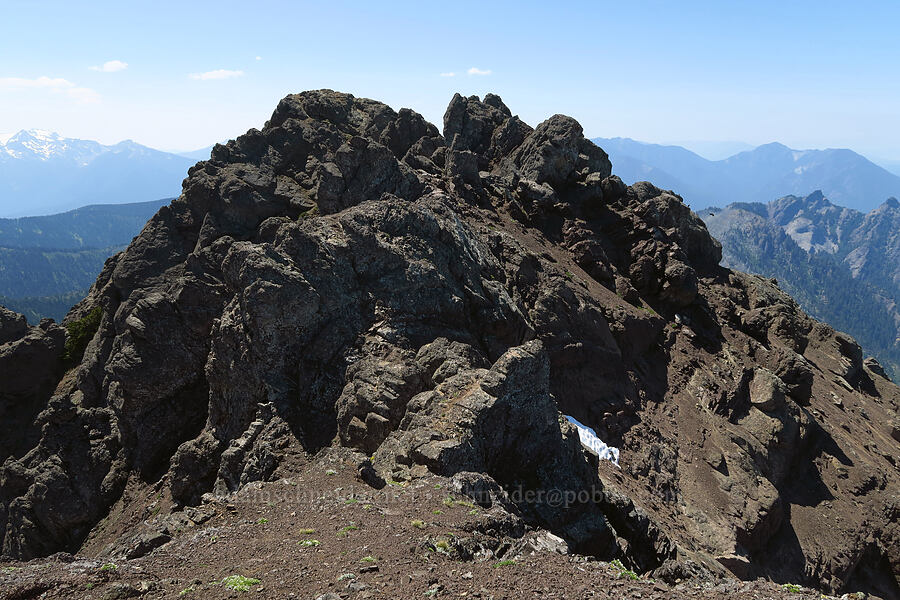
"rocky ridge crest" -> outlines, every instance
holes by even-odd
[[[6,450],[0,473],[0,539],[3,555],[22,559],[79,548],[132,486],[164,490],[178,506],[197,505],[206,494],[227,495],[254,481],[274,479],[318,451],[338,444],[357,452],[360,476],[374,487],[432,474],[470,477],[461,489],[490,491],[525,521],[560,534],[574,551],[612,558],[674,580],[696,570],[806,582],[824,589],[895,590],[899,567],[897,443],[889,429],[900,399],[897,388],[866,365],[856,342],[807,317],[773,282],[720,268],[721,247],[678,196],[643,182],[628,187],[613,175],[607,154],[586,139],[577,121],[557,114],[533,129],[514,116],[497,96],[452,98],[442,133],[415,112],[323,89],[286,97],[265,125],[213,150],[211,158],[190,168],[181,196],[156,214],[126,251],[110,259],[87,298],[68,315],[66,324],[80,323],[99,308],[103,313],[79,363],[64,376],[27,356],[8,363],[31,373],[52,373],[57,388],[27,390],[28,403],[42,408],[24,441]],[[570,414],[623,451],[623,470],[592,461],[561,414]],[[537,493],[520,500],[520,491],[601,492],[564,507]],[[48,324],[33,334],[61,358],[61,329]],[[2,392],[3,409],[20,405],[23,396]]]

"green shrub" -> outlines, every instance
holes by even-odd
[[[103,312],[101,306],[96,306],[82,318],[66,325],[67,333],[63,358],[66,362],[73,363],[79,362],[82,358],[87,345],[96,333],[99,327]]]
[[[625,578],[633,580],[637,580],[641,578],[638,574],[633,571],[626,568],[622,562],[618,559],[615,559],[609,564],[617,571],[616,576],[618,578]]]

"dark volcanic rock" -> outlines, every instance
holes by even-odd
[[[13,312],[0,306],[0,344],[4,344],[21,338],[26,332],[28,328],[26,318],[22,315]]]
[[[437,473],[491,507],[495,503],[564,538],[566,547],[666,574],[734,572],[837,589],[900,565],[894,538],[868,543],[868,531],[894,531],[897,513],[885,510],[898,483],[889,426],[900,401],[897,388],[864,366],[858,344],[809,318],[771,281],[718,268],[722,248],[678,196],[644,182],[628,187],[612,174],[606,153],[583,138],[579,123],[558,114],[531,130],[495,97],[454,97],[445,117],[443,137],[416,113],[324,89],[286,97],[265,126],[220,146],[190,170],[182,195],[156,214],[127,250],[113,258],[66,323],[103,314],[80,363],[66,376],[56,367],[66,335],[53,324],[24,331],[18,318],[0,313],[0,361],[15,354],[25,374],[20,437],[6,449],[0,473],[0,540],[4,557],[26,558],[79,548],[115,504],[143,512],[132,487],[164,490],[178,507],[230,494],[252,482],[271,479],[329,445],[347,446],[357,477],[375,487]],[[563,414],[572,415],[622,450],[620,470],[584,452]],[[167,532],[124,531],[121,553],[136,556],[166,542]]]
[[[591,142],[585,139],[580,124],[572,118],[561,115],[554,115],[535,129],[512,155],[512,161],[519,170],[522,177],[541,183],[547,183],[555,188],[562,187],[575,181],[577,177],[592,173],[603,179],[611,174],[611,165],[605,152]]]
[[[563,534],[576,548],[606,555],[614,554],[614,532],[594,501],[601,497],[601,485],[581,449],[577,434],[567,422],[559,418],[549,391],[549,362],[540,342],[532,341],[505,352],[490,369],[479,369],[464,359],[465,351],[449,354],[446,359],[425,370],[426,378],[440,381],[434,389],[421,392],[408,401],[407,411],[397,431],[384,442],[375,454],[375,464],[386,464],[392,479],[407,479],[417,465],[423,465],[433,472],[448,476],[463,472],[486,473],[506,488],[520,509],[532,514],[534,520]],[[435,354],[434,345],[446,347],[446,340],[439,340],[419,351],[426,356]],[[565,501],[565,511],[560,511],[560,498],[582,499]],[[447,362],[452,362],[451,373],[447,372]]]
[[[0,461],[23,454],[35,444],[40,433],[34,423],[39,412],[44,409],[63,372],[62,360],[66,335],[65,330],[48,320],[35,327],[29,327],[24,316],[0,307],[0,389],[0,420],[3,424],[3,433],[0,437]]]
[[[498,96],[488,93],[483,102],[476,96],[466,98],[456,93],[451,101],[444,115],[443,136],[452,150],[473,152],[483,161],[480,166],[485,166],[492,157],[489,152],[495,131],[511,118],[511,113]],[[501,134],[502,138],[515,138],[522,137],[513,133]],[[499,142],[511,150],[513,146],[508,142]]]

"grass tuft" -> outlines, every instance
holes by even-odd
[[[236,591],[245,592],[249,591],[252,586],[260,583],[259,579],[250,578],[240,575],[232,575],[225,577],[222,581],[222,585],[227,588]]]

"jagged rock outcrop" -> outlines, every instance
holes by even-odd
[[[62,374],[65,331],[50,320],[43,321],[37,326],[30,327],[24,317],[0,306],[0,400],[0,420],[3,424],[3,434],[0,438],[0,461],[5,461],[8,457],[20,455],[32,447],[38,439],[39,432],[32,424],[40,411],[44,408]]]
[[[111,259],[86,299],[67,317],[70,324],[103,311],[81,363],[61,381],[35,424],[35,443],[0,466],[0,537],[4,556],[26,558],[78,547],[128,485],[163,488],[177,505],[196,504],[209,492],[224,496],[254,481],[272,478],[290,460],[338,443],[358,453],[360,478],[374,485],[414,479],[428,472],[453,478],[463,489],[488,490],[511,510],[565,538],[567,546],[663,574],[730,570],[746,577],[763,575],[835,589],[848,585],[890,591],[900,557],[889,533],[896,531],[897,447],[888,425],[900,401],[897,389],[863,362],[855,342],[810,319],[772,281],[720,269],[721,247],[677,195],[644,182],[628,187],[612,174],[606,153],[584,139],[578,122],[558,114],[531,130],[496,97],[453,97],[441,134],[414,112],[322,89],[284,98],[266,125],[226,144],[190,170],[182,195],[154,216],[127,250]],[[570,414],[622,449],[622,471],[588,458],[561,414]],[[575,504],[550,501],[552,492],[575,493]],[[882,578],[871,584],[858,583],[861,568]],[[886,532],[869,543],[866,529]]]

